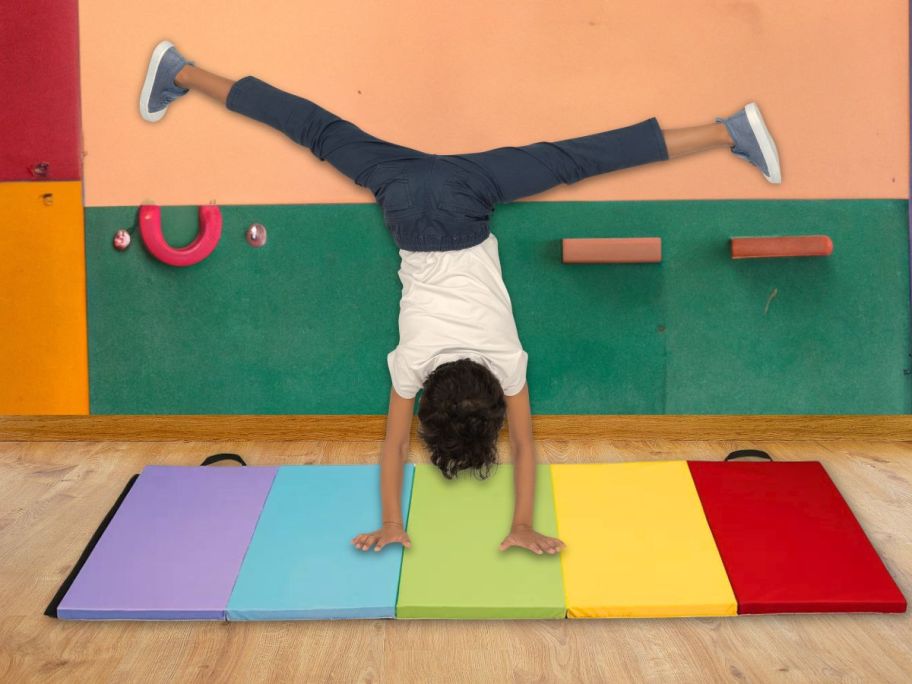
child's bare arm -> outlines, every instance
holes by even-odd
[[[519,546],[540,554],[545,552],[553,554],[564,548],[564,543],[558,539],[540,534],[533,529],[533,521],[536,463],[531,423],[531,412],[527,384],[518,394],[506,397],[507,415],[514,468],[515,490],[514,514],[510,533],[500,545],[500,549],[504,550],[512,546]]]
[[[414,398],[409,399],[401,397],[391,389],[385,437],[380,456],[381,484],[382,526],[375,531],[358,535],[351,542],[360,550],[369,550],[372,546],[377,552],[390,543],[400,543],[407,547],[410,547],[410,539],[404,530],[401,503],[403,472],[403,465],[408,453],[414,402]]]

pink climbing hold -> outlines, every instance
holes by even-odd
[[[219,207],[215,205],[200,205],[199,210],[199,227],[198,234],[190,244],[180,248],[171,247],[164,239],[161,228],[160,206],[154,205],[141,205],[139,215],[140,230],[143,241],[150,253],[165,264],[178,267],[185,267],[201,262],[211,254],[220,240],[222,228],[222,219]]]
[[[113,242],[114,247],[119,251],[123,251],[127,249],[131,243],[131,238],[130,234],[127,230],[121,229],[116,232]]]

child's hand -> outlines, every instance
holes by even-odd
[[[393,543],[401,543],[405,548],[410,548],[410,538],[400,524],[389,523],[391,524],[385,524],[379,529],[373,532],[361,534],[352,539],[352,543],[360,550],[367,551],[373,546],[375,551],[379,551],[388,544]]]
[[[529,526],[515,526],[501,544],[499,548],[502,551],[514,546],[525,548],[539,555],[546,552],[553,555],[565,548],[565,544],[559,539],[543,535],[537,532]]]

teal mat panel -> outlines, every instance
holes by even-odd
[[[395,616],[403,549],[398,543],[378,551],[360,551],[351,544],[352,537],[381,527],[380,465],[305,465],[279,467],[227,605],[228,621],[369,618],[391,618]],[[407,528],[415,465],[404,464],[401,502],[403,521]]]
[[[533,412],[541,414],[772,413],[905,413],[910,411],[907,200],[900,200],[578,202],[521,202],[497,207],[493,224],[520,335],[529,356],[528,376]],[[398,343],[398,254],[375,204],[222,206],[224,229],[221,244],[205,262],[182,270],[151,260],[135,231],[133,247],[121,254],[110,246],[115,230],[135,224],[137,207],[86,208],[86,229],[91,413],[378,414],[386,411],[390,385],[385,356]],[[665,263],[643,265],[563,265],[560,260],[561,237],[662,236]],[[824,259],[729,260],[728,240],[730,236],[826,233],[834,239],[835,255]],[[196,233],[197,207],[162,207],[164,234],[173,245],[187,244]],[[252,221],[266,224],[270,241],[260,251],[247,246],[243,233]]]

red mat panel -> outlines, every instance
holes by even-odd
[[[0,86],[5,94],[0,105],[0,181],[45,180],[81,180],[79,88],[78,11],[77,0],[9,0],[0,3]],[[48,163],[46,175],[34,175],[30,169],[42,162]]]
[[[905,612],[906,601],[845,501],[819,462],[709,462],[691,461],[689,466],[705,512],[738,602],[738,614],[813,612]]]

